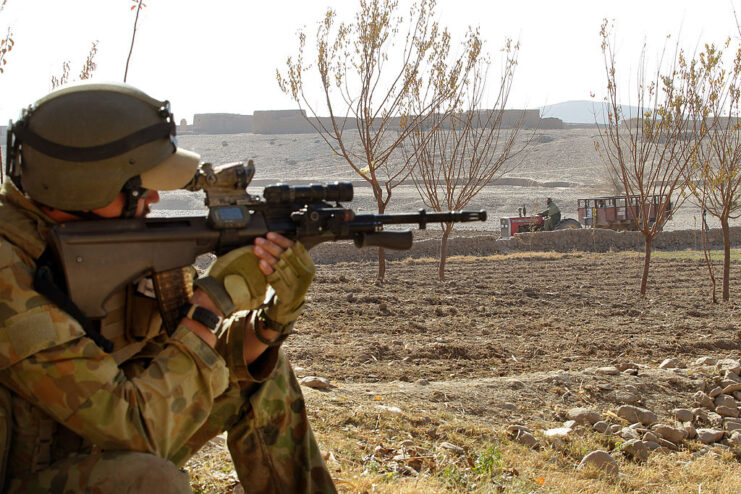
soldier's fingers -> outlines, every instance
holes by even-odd
[[[274,269],[271,264],[264,260],[260,260],[258,264],[259,268],[261,271],[266,277],[271,275],[274,271]]]
[[[256,238],[255,243],[256,255],[260,256],[257,251],[258,248],[273,257],[277,260],[285,249],[278,244],[266,239],[262,238]],[[266,258],[269,262],[272,260]]]
[[[278,261],[278,257],[280,256],[280,251],[274,256],[275,249],[265,244],[259,245],[256,244],[253,253],[257,256],[259,260],[264,261],[271,266],[275,265]]]
[[[282,235],[275,232],[269,232],[266,236],[267,240],[271,241],[282,248],[282,249],[286,249],[294,245],[294,241],[291,240]]]

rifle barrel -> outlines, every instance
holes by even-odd
[[[424,209],[420,209],[417,213],[410,213],[390,214],[376,215],[376,219],[383,224],[410,224],[417,223],[420,229],[424,229],[428,223],[470,222],[477,221],[486,221],[487,215],[485,210],[475,211],[469,210],[446,212],[428,212]]]

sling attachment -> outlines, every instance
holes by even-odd
[[[48,247],[37,260],[37,268],[33,283],[34,290],[43,295],[62,310],[78,321],[87,336],[106,352],[110,353],[113,349],[113,343],[101,334],[99,323],[86,317],[60,286],[59,280],[63,280],[63,275],[56,265],[51,251]]]

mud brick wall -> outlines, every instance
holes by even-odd
[[[542,251],[568,252],[573,251],[603,252],[614,251],[644,251],[645,245],[644,238],[640,232],[621,232],[599,229],[583,229],[519,234],[510,239],[500,240],[497,234],[484,234],[477,236],[455,237],[448,240],[448,256],[467,255],[481,256],[513,252]],[[365,249],[358,249],[350,242],[320,244],[312,250],[312,256],[316,263],[325,264],[352,261],[377,261],[377,250],[369,248]],[[669,250],[702,249],[700,230],[679,230],[660,233],[654,240],[653,249],[658,250]],[[409,258],[439,257],[440,249],[440,239],[425,239],[416,242],[410,251],[386,251],[386,259],[393,260]],[[720,229],[714,229],[709,232],[708,237],[712,248],[717,249],[723,248],[722,233]],[[732,227],[730,233],[732,247],[741,245],[741,227]]]

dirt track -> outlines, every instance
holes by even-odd
[[[705,355],[741,356],[740,309],[734,304],[711,305],[705,266],[698,260],[656,258],[652,265],[648,298],[641,301],[637,295],[642,262],[638,254],[534,253],[501,257],[452,259],[448,264],[448,282],[442,286],[437,280],[437,263],[433,260],[410,260],[390,264],[385,285],[374,285],[376,266],[371,263],[343,263],[319,266],[307,309],[296,334],[284,345],[299,374],[323,376],[348,391],[395,391],[402,383],[425,379],[457,392],[444,397],[487,421],[500,422],[510,416],[501,409],[506,401],[532,401],[532,392],[542,393],[538,400],[547,406],[583,402],[585,397],[549,378],[545,390],[532,383],[542,381],[544,371],[582,373],[586,369],[618,362],[634,362],[655,368],[665,357],[678,357],[688,362]],[[689,396],[697,390],[697,382],[679,382],[668,376],[670,393],[646,370],[628,380],[644,390],[643,401],[661,414],[680,404],[691,405]],[[459,392],[472,386],[480,390],[489,378],[514,377],[525,384],[507,393],[507,386],[493,385],[486,394]],[[401,399],[405,407],[426,406],[441,390],[415,394],[411,386]],[[627,381],[625,376],[603,377],[598,385],[619,391]],[[520,418],[539,417],[542,407],[521,406]],[[597,393],[589,401],[615,401],[615,397]],[[736,274],[731,289],[739,288]],[[732,269],[738,273],[739,263],[735,262]]]

